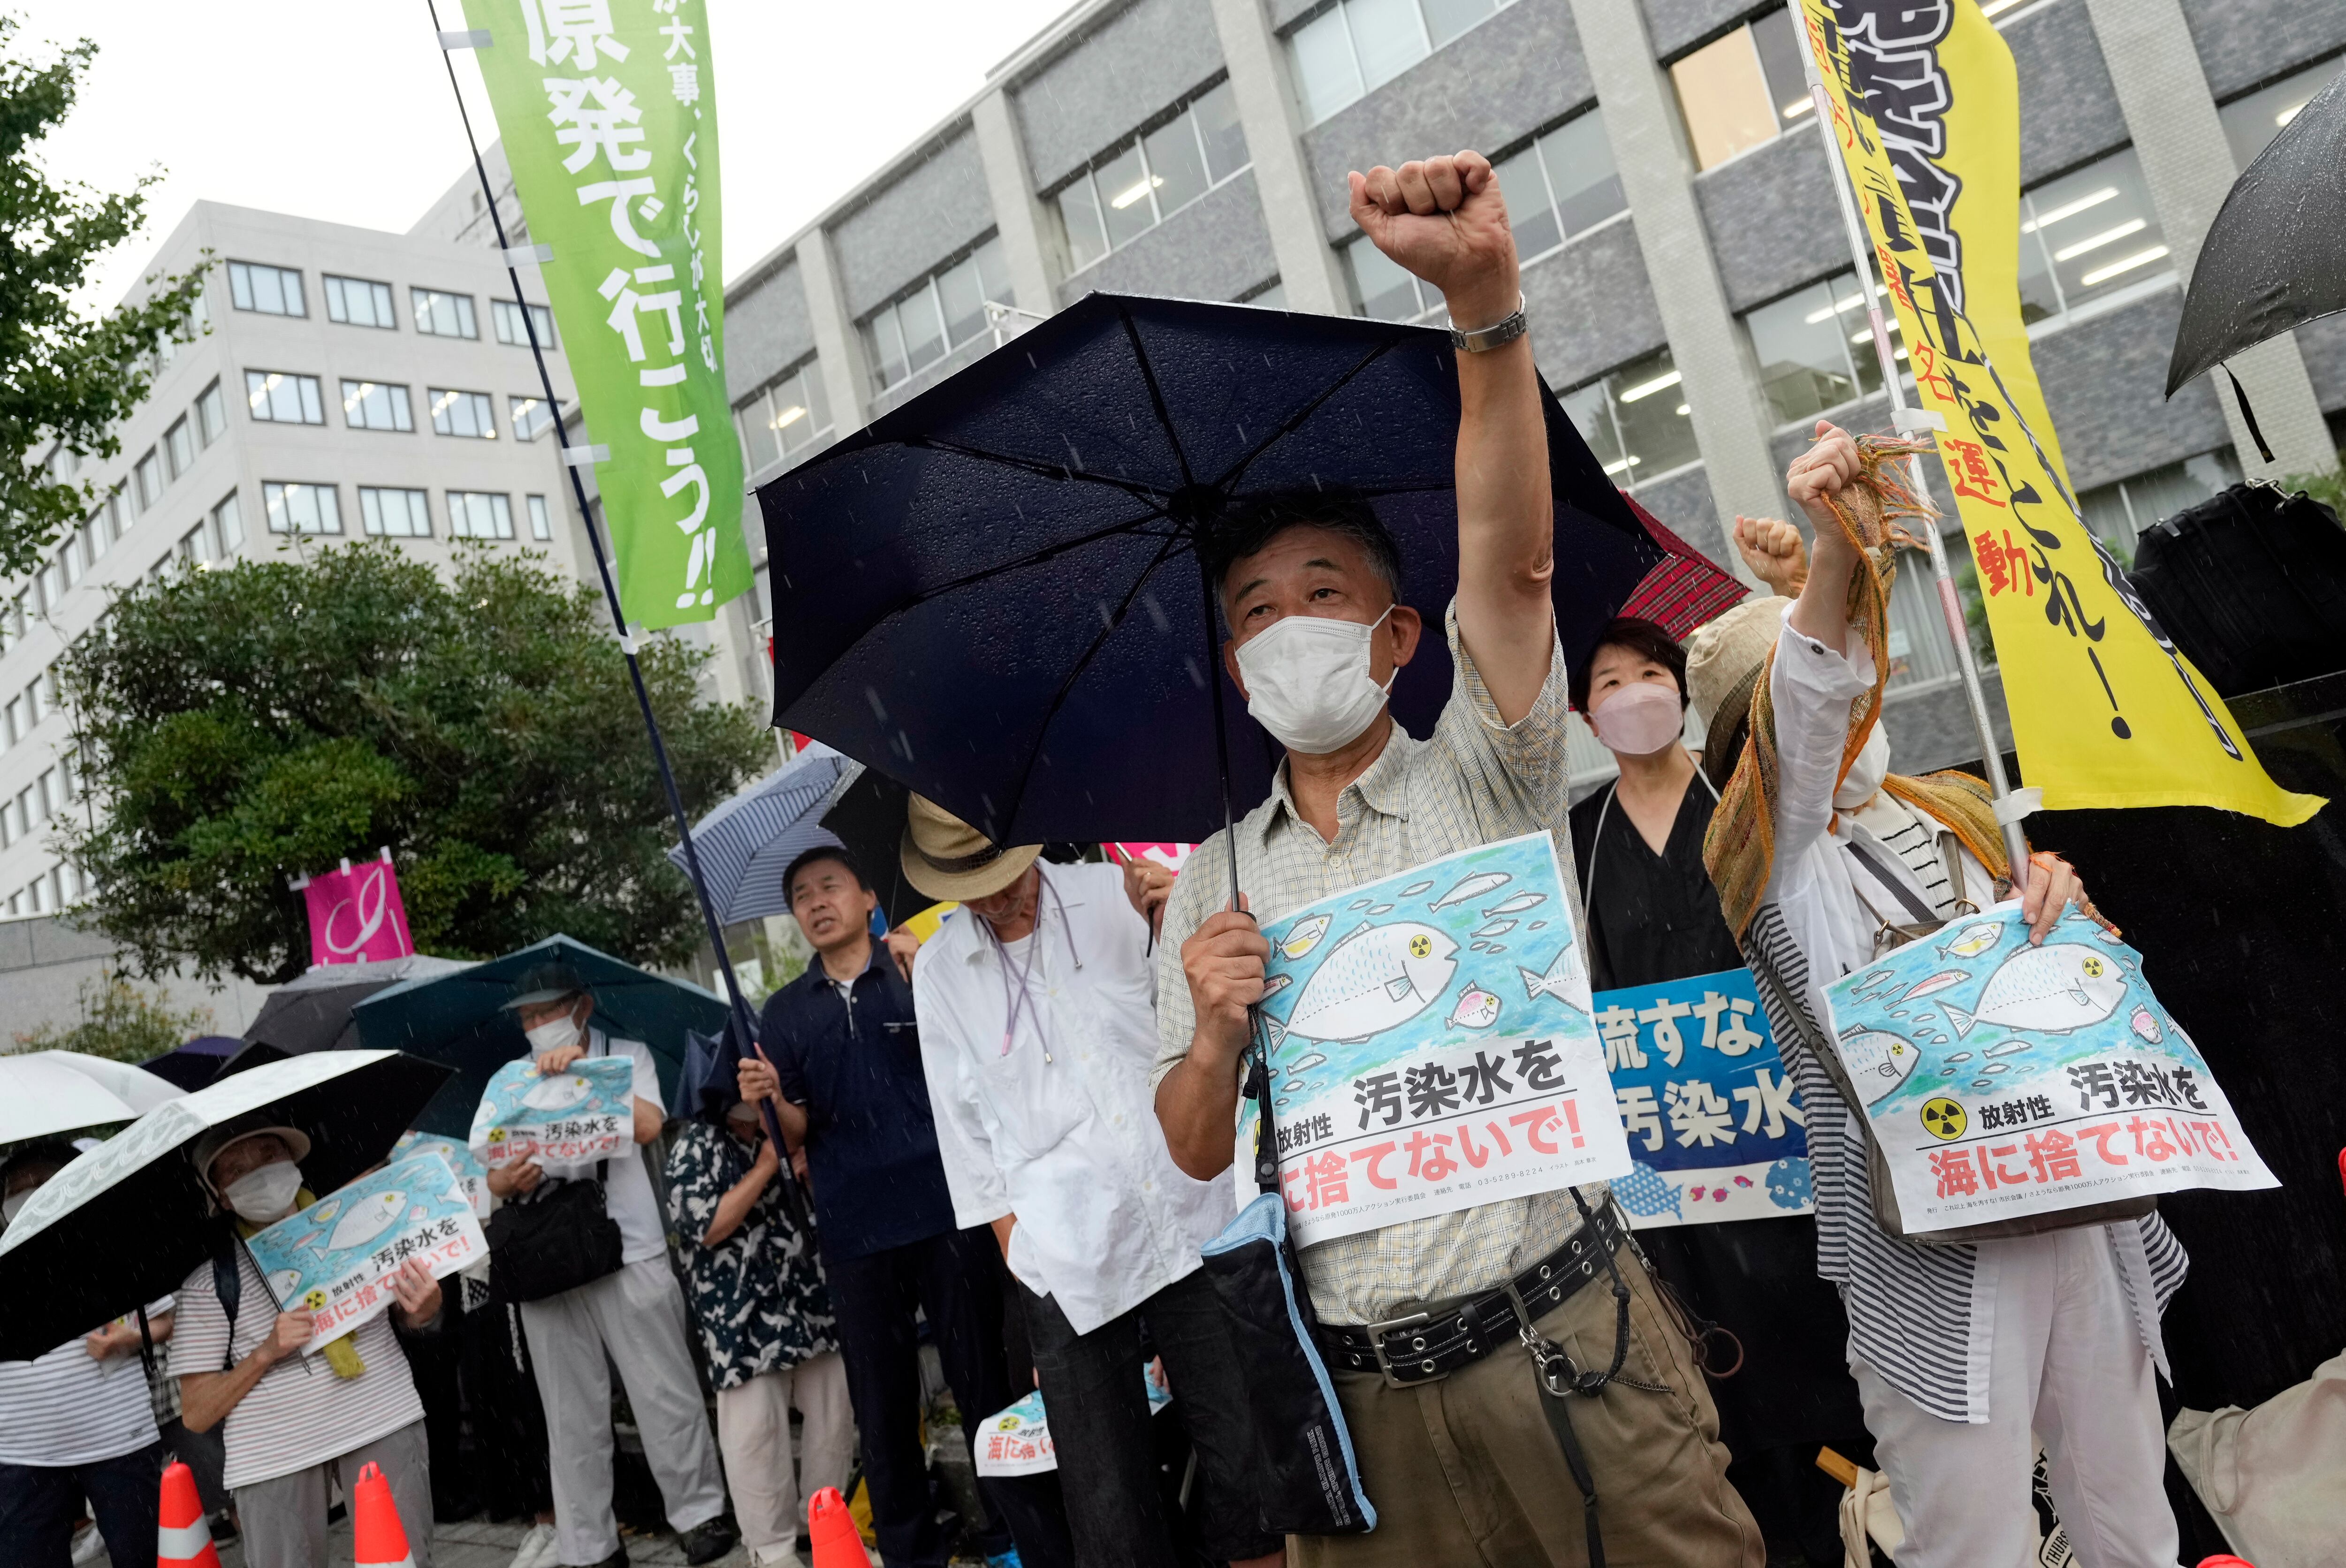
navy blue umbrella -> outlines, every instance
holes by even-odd
[[[1392,690],[1395,717],[1423,735],[1449,695],[1453,673],[1440,627],[1457,575],[1454,463],[1460,397],[1447,334],[1426,328],[1218,304],[1093,294],[760,490],[772,580],[777,723],[813,735],[945,806],[998,842],[1199,840],[1224,822],[1229,799],[1260,799],[1279,755],[1220,670],[1219,622],[1196,554],[1232,502],[1271,493],[1337,487],[1368,501],[1400,546],[1406,599],[1424,616],[1429,633]],[[1637,519],[1544,387],[1556,510],[1556,613],[1568,657],[1584,657],[1602,623],[1627,606],[1661,596],[1717,606],[1740,596],[1739,585]]]

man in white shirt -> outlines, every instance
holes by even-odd
[[[156,1556],[162,1451],[139,1352],[140,1332],[134,1321],[96,1329],[29,1361],[0,1363],[0,1561],[15,1568],[66,1568],[87,1496],[109,1558],[117,1564],[141,1564]],[[63,1143],[43,1142],[20,1146],[0,1168],[0,1214],[11,1220],[35,1191],[75,1158],[75,1150]],[[173,1322],[170,1297],[147,1308],[148,1330],[158,1342],[169,1339]]]
[[[567,1568],[623,1568],[628,1561],[611,1507],[613,1441],[608,1365],[617,1366],[668,1518],[690,1564],[706,1563],[731,1550],[737,1536],[724,1520],[725,1494],[688,1343],[685,1305],[668,1261],[664,1225],[648,1168],[633,1147],[606,1160],[542,1166],[533,1159],[491,1170],[486,1181],[499,1199],[533,1191],[546,1178],[593,1181],[601,1165],[607,1214],[619,1228],[622,1247],[620,1269],[551,1297],[521,1304],[520,1314],[546,1417],[556,1520],[555,1563]],[[642,1145],[658,1136],[665,1115],[655,1065],[647,1045],[590,1027],[596,1000],[584,975],[569,964],[549,962],[524,972],[505,1007],[515,1014],[542,1074],[558,1074],[584,1055],[624,1055],[633,1059],[634,1143]]]
[[[1284,1563],[1281,1539],[1261,1530],[1245,1471],[1245,1379],[1198,1248],[1225,1226],[1236,1208],[1228,1185],[1191,1179],[1175,1166],[1152,1108],[1149,1073],[1158,1048],[1148,919],[1163,888],[1138,868],[1042,865],[1035,846],[1002,850],[931,801],[912,798],[902,858],[905,877],[926,894],[965,906],[922,951],[913,977],[923,1054],[947,1182],[961,1227],[992,1224],[1016,1281],[1056,1453],[1077,1560],[1087,1568],[1172,1568],[1175,1560],[1157,1485],[1140,1340],[1144,1319],[1200,1462],[1205,1555],[1245,1568]]]

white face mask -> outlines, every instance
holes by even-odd
[[[1833,797],[1834,807],[1846,812],[1863,806],[1878,792],[1889,769],[1889,745],[1884,730],[1877,720]]]
[[[1392,613],[1392,606],[1369,625],[1311,615],[1287,615],[1239,647],[1236,656],[1249,696],[1249,713],[1288,749],[1311,756],[1334,752],[1363,733],[1383,708],[1392,681],[1380,686],[1371,677],[1372,634]]]
[[[293,1207],[301,1182],[300,1167],[290,1161],[280,1161],[257,1168],[227,1186],[220,1194],[239,1217],[256,1224],[269,1224],[285,1217]]]
[[[1675,687],[1640,680],[1614,689],[1596,708],[1590,720],[1599,741],[1617,755],[1647,756],[1661,751],[1680,737],[1684,725],[1683,709]]]
[[[580,1032],[574,1017],[566,1015],[525,1030],[525,1033],[534,1057],[573,1044]]]
[[[29,1201],[38,1188],[28,1188],[0,1200],[0,1221],[12,1222]]]

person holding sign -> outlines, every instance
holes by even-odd
[[[2179,1542],[2162,1484],[2166,1451],[2153,1370],[2165,1365],[2158,1317],[2187,1268],[2181,1247],[2157,1216],[1954,1246],[1923,1246],[1892,1235],[1879,1217],[1856,1115],[1809,1043],[1831,1050],[1825,988],[1914,931],[1996,902],[2014,885],[1984,784],[1964,775],[1894,776],[1878,717],[1886,608],[1887,522],[1920,510],[1886,469],[1904,450],[1895,443],[1861,442],[1821,420],[1813,446],[1790,467],[1786,486],[1814,528],[1814,560],[1798,598],[1738,606],[1694,638],[1693,686],[1711,695],[1711,756],[1732,762],[1705,857],[1807,1104],[1821,1275],[1838,1286],[1850,1315],[1849,1359],[1905,1532],[1900,1568],[2015,1563],[2032,1557],[2037,1538],[2030,1489],[2038,1438],[2046,1448],[2054,1503],[2085,1568],[2174,1563]],[[2099,919],[2066,862],[2038,852],[2017,887],[2031,943],[2041,943],[2069,903]]]
[[[1554,523],[1545,425],[1505,207],[1488,159],[1470,152],[1351,176],[1352,216],[1381,252],[1443,292],[1459,349],[1458,586],[1444,629],[1456,671],[1452,696],[1430,738],[1412,738],[1391,719],[1384,694],[1426,630],[1400,596],[1402,565],[1374,512],[1330,490],[1260,500],[1229,524],[1211,570],[1229,629],[1225,662],[1254,716],[1286,748],[1270,796],[1235,829],[1245,911],[1228,910],[1229,833],[1203,843],[1170,896],[1158,962],[1157,1105],[1174,1158],[1192,1177],[1217,1177],[1231,1166],[1240,1076],[1270,950],[1259,927],[1336,893],[1503,839],[1546,830],[1568,876],[1566,669],[1551,605]],[[1451,1207],[1305,1247],[1300,1258],[1377,1527],[1364,1535],[1292,1538],[1290,1558],[1300,1564],[1581,1563],[1593,1514],[1606,1552],[1627,1561],[1758,1568],[1765,1554],[1758,1528],[1731,1486],[1705,1380],[1633,1252],[1601,1184],[1478,1202],[1466,1188]],[[1514,1298],[1546,1297],[1560,1268],[1576,1287],[1529,1325],[1596,1382],[1590,1394],[1548,1399],[1515,1322]],[[1564,981],[1535,974],[1543,993],[1562,993]],[[1452,1330],[1461,1318],[1490,1331]]]
[[[1697,1156],[1740,1161],[1770,1127],[1798,1135],[1805,1118],[1778,1055],[1717,1006],[1727,996],[1750,1009],[1755,993],[1701,856],[1717,794],[1681,740],[1688,695],[1685,650],[1658,625],[1626,616],[1604,627],[1586,668],[1573,672],[1573,701],[1617,762],[1620,775],[1571,809],[1596,1008],[1639,1164],[1683,1175]],[[1848,1324],[1838,1297],[1816,1273],[1816,1226],[1805,1211],[1809,1183],[1804,1153],[1747,1170],[1739,1186],[1712,1166],[1716,1197],[1753,1197],[1723,1219],[1705,1212],[1702,1186],[1671,1187],[1657,1176],[1639,1213],[1639,1237],[1658,1273],[1698,1317],[1732,1335],[1708,1350],[1723,1437],[1735,1458],[1729,1474],[1769,1537],[1791,1537],[1816,1561],[1839,1553],[1840,1486],[1813,1464],[1821,1443],[1870,1464],[1872,1446],[1844,1357]],[[1780,521],[1738,519],[1744,558],[1772,588],[1795,590],[1805,564],[1797,530]]]
[[[424,1413],[409,1365],[394,1337],[393,1323],[411,1331],[438,1329],[443,1290],[421,1258],[408,1257],[390,1278],[396,1303],[311,1355],[314,1315],[296,1303],[280,1303],[241,1239],[227,1254],[198,1268],[178,1290],[170,1371],[180,1380],[183,1423],[199,1432],[225,1422],[226,1484],[235,1498],[245,1563],[255,1568],[326,1568],[332,1476],[354,1477],[365,1463],[376,1463],[387,1478],[418,1568],[429,1568],[433,1508]],[[318,1202],[304,1186],[299,1162],[310,1153],[310,1136],[301,1129],[247,1119],[215,1128],[192,1145],[190,1161],[219,1207],[231,1216],[240,1239]]]

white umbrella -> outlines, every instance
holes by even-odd
[[[72,1052],[53,1050],[0,1056],[0,1144],[8,1144],[134,1119],[160,1104],[180,1097],[184,1091],[157,1075],[126,1064]]]

